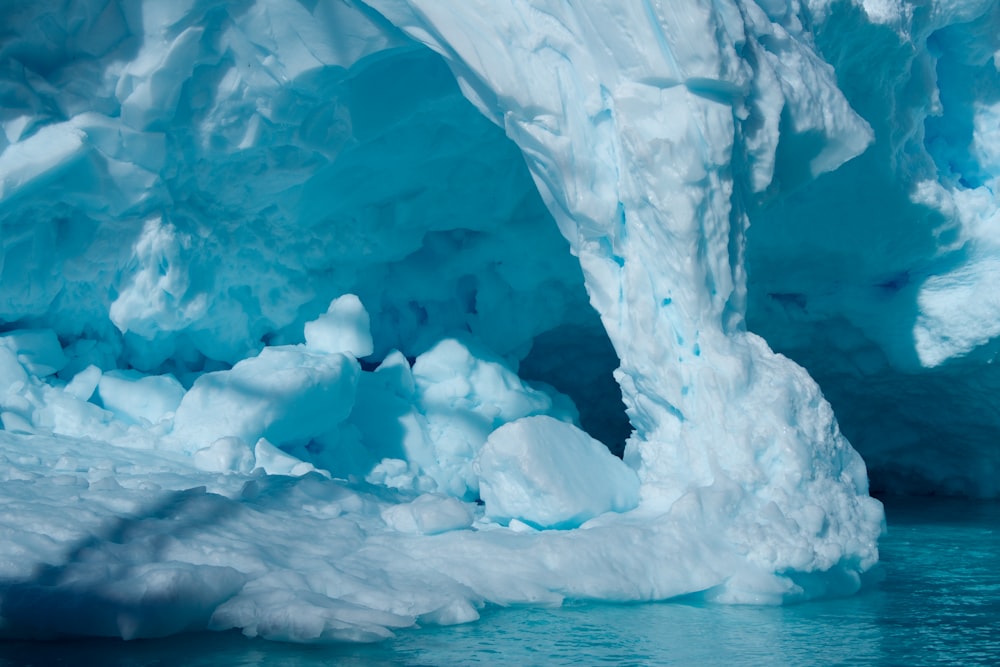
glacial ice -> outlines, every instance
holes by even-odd
[[[537,528],[576,528],[588,520],[609,512],[624,512],[637,507],[639,499],[639,480],[634,471],[610,453],[605,446],[572,424],[544,415],[538,415],[512,421],[492,431],[476,457],[475,464],[485,517],[502,522],[516,520]]]
[[[375,641],[404,626],[472,622],[484,605],[557,604],[565,599],[656,600],[692,594],[717,602],[778,603],[853,592],[876,559],[883,509],[869,496],[866,464],[840,431],[840,422],[886,488],[996,495],[1000,455],[992,443],[998,303],[993,294],[1000,103],[1000,7],[991,0],[938,1],[919,8],[896,0],[594,2],[401,0],[81,1],[8,2],[0,38],[0,443],[0,636],[156,636],[210,628],[287,641]],[[623,406],[631,434],[618,430]]]
[[[366,357],[372,354],[374,350],[370,330],[370,318],[362,303],[354,294],[348,294],[335,299],[330,305],[326,313],[322,314],[315,320],[306,323],[304,329],[305,346],[310,350],[325,353],[343,353],[357,358]]]
[[[918,6],[907,3],[864,3],[858,8],[838,8],[814,31],[817,48],[836,69],[838,84],[851,104],[873,126],[875,142],[864,154],[833,172],[806,184],[776,205],[766,204],[753,209],[746,253],[750,272],[748,325],[772,346],[805,366],[832,403],[845,433],[864,456],[877,486],[891,492],[941,493],[997,497],[1000,451],[994,446],[996,375],[997,303],[995,295],[998,170],[992,157],[1000,144],[1000,125],[989,120],[999,100],[1000,7],[996,2],[976,0]]]

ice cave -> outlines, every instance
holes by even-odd
[[[293,642],[378,641],[403,628],[473,622],[487,606],[691,599],[717,603],[779,604],[854,593],[877,560],[885,515],[872,493],[1000,497],[1000,290],[1000,5],[994,0],[597,0],[575,3],[545,0],[5,0],[0,30],[0,638],[157,637],[209,629]]]

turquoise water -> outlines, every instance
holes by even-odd
[[[1000,503],[947,500],[887,501],[889,533],[881,543],[882,561],[860,594],[849,598],[782,607],[711,606],[677,603],[630,605],[569,605],[556,609],[490,609],[476,624],[402,632],[395,639],[378,645],[306,647],[247,640],[236,634],[212,634],[153,641],[87,641],[52,643],[0,642],[0,667],[19,665],[238,665],[299,666],[333,664],[358,665],[713,665],[1000,665]]]

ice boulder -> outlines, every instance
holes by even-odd
[[[283,451],[264,438],[260,438],[254,448],[254,456],[256,467],[271,475],[301,476],[317,470],[311,463],[299,459]]]
[[[388,355],[374,372],[361,374],[359,381],[355,406],[347,422],[357,436],[367,461],[361,476],[366,476],[384,460],[394,461],[405,471],[410,471],[405,481],[386,485],[417,491],[432,490],[438,485],[427,476],[419,480],[420,471],[433,469],[436,461],[435,450],[427,435],[427,421],[415,403],[415,385],[409,362],[399,351]],[[343,437],[338,444],[337,463],[342,465],[349,448],[344,446]],[[385,484],[389,481],[382,472],[371,479]]]
[[[28,381],[28,374],[24,367],[19,361],[16,352],[0,344],[0,395],[6,395],[20,390]]]
[[[548,416],[534,416],[517,420],[500,427],[491,434],[476,461],[475,467],[480,479],[479,487],[487,516],[501,522],[508,522],[515,519],[539,528],[575,528],[594,517],[607,512],[623,512],[637,507],[639,500],[639,479],[634,471],[608,451],[606,447],[575,426]]]
[[[103,376],[101,371],[97,366],[89,365],[73,375],[64,388],[64,392],[82,401],[87,401],[92,397],[98,386]],[[178,405],[180,400],[178,396]]]
[[[106,373],[100,378],[97,389],[98,394],[104,407],[119,417],[134,423],[156,424],[176,411],[184,396],[185,390],[179,381],[171,375],[145,376],[135,371],[126,371],[114,370]],[[81,377],[80,384],[84,383],[87,378]]]
[[[381,515],[388,526],[401,533],[431,535],[468,528],[472,525],[473,513],[469,505],[455,498],[433,494],[423,494],[410,502],[395,504],[382,510]]]
[[[255,468],[256,460],[255,452],[242,439],[235,437],[224,437],[215,441],[210,445],[194,452],[193,459],[195,466],[201,470],[210,472],[233,473],[249,473]]]
[[[23,365],[19,361],[15,352],[4,345],[0,345],[0,424],[3,430],[28,433],[32,432],[31,423],[31,405],[25,401],[21,395],[22,390],[29,384],[29,376]]]
[[[267,347],[257,356],[239,362],[231,370],[206,373],[197,379],[178,407],[171,438],[190,451],[200,449],[224,437],[237,437],[249,444],[264,437],[276,446],[304,443],[336,427],[351,412],[360,368],[356,360],[341,354],[316,354],[301,346]]]
[[[18,330],[0,335],[0,344],[15,353],[19,362],[32,374],[38,377],[45,377],[56,373],[68,362],[56,334],[50,329]]]
[[[491,432],[501,425],[526,416],[548,414],[572,421],[576,416],[572,403],[566,397],[547,393],[526,384],[501,359],[475,340],[450,338],[444,340],[417,358],[412,369],[416,405],[426,424],[427,441],[432,443],[435,461],[423,471],[436,481],[440,491],[459,497],[474,497],[478,490],[478,478],[473,469],[473,462]]]
[[[347,294],[332,301],[327,311],[315,320],[306,323],[304,329],[305,342],[308,349],[318,352],[349,354],[357,358],[365,357],[372,354],[374,349],[370,326],[370,318],[359,298],[352,294]]]

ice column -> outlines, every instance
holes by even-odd
[[[743,257],[747,224],[741,201],[769,184],[782,113],[787,131],[819,138],[801,165],[806,174],[832,169],[864,149],[872,133],[838,92],[831,72],[802,39],[799,19],[785,10],[767,15],[753,3],[713,2],[512,2],[501,10],[489,0],[442,4],[433,0],[371,0],[391,22],[446,56],[466,95],[520,146],[541,194],[581,262],[591,301],[601,316],[621,363],[617,374],[635,431],[625,454],[643,478],[646,503],[667,506],[688,494],[726,498],[708,511],[727,515],[728,537],[767,567],[802,569],[832,566],[845,556],[870,563],[881,515],[878,504],[868,498],[864,463],[839,432],[830,408],[807,373],[743,328],[746,288]],[[807,549],[762,549],[759,545],[764,534],[771,543]]]

